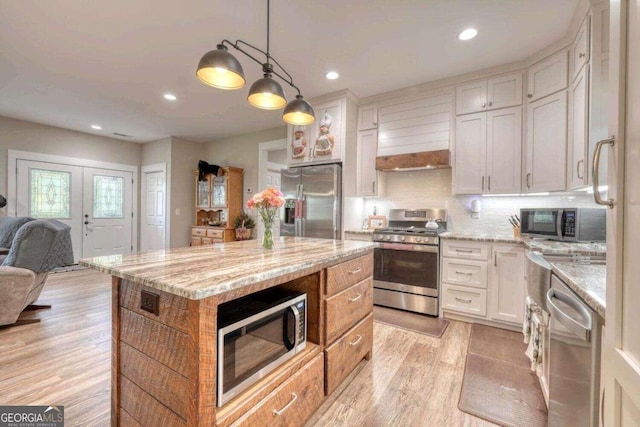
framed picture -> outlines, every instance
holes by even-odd
[[[368,216],[368,228],[371,229],[377,229],[386,228],[387,226],[387,220],[386,216],[383,216],[372,215]]]

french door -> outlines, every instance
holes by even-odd
[[[30,216],[36,218],[60,220],[70,226],[75,262],[84,257],[119,254],[129,254],[132,250],[132,188],[132,172],[103,169],[37,161],[18,159],[16,167],[17,175],[16,212],[17,216]]]

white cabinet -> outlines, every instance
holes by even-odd
[[[562,191],[566,189],[566,160],[567,138],[567,95],[565,90],[555,94],[533,102],[527,106],[527,135],[525,147],[526,158],[525,163],[525,192]]]
[[[588,63],[590,58],[590,18],[588,15],[583,22],[579,30],[571,49],[571,76],[573,81],[576,78],[584,66],[584,65]]]
[[[488,193],[497,194],[520,193],[521,187],[522,107],[513,107],[487,112],[458,116],[456,120],[456,134],[454,176],[454,194],[473,194]]]
[[[380,172],[376,170],[377,137],[379,132],[375,129],[360,131],[359,130],[357,140],[356,169],[356,196],[378,196],[382,195],[382,186],[379,177]]]
[[[358,106],[358,130],[361,131],[372,129],[376,129],[378,124],[378,111],[377,104],[369,104],[369,105]]]
[[[568,70],[568,62],[567,51],[563,50],[535,64],[528,69],[527,74],[528,90],[527,90],[529,102],[535,101],[541,98],[567,88]]]
[[[569,124],[568,152],[567,173],[568,181],[567,186],[569,190],[576,189],[587,185],[589,171],[586,162],[588,154],[588,99],[589,77],[589,65],[587,64],[578,74],[576,78],[573,82],[569,93],[570,99]]]
[[[523,321],[525,297],[525,249],[519,244],[502,244],[494,243],[492,247],[493,259],[490,265],[489,296],[488,315],[490,319],[520,325]]]
[[[517,73],[463,85],[456,88],[456,114],[458,115],[518,105],[522,104],[522,74]]]
[[[442,288],[442,309],[445,311],[451,311],[474,315],[480,317],[486,317],[487,311],[487,291],[483,289],[471,288],[443,283]]]

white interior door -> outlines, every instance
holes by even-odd
[[[640,217],[640,170],[637,165],[640,160],[640,0],[612,0],[610,13],[611,43],[610,79],[611,85],[610,132],[617,137],[608,159],[609,195],[614,201],[613,209],[608,209],[607,222],[607,283],[605,337],[603,347],[604,389],[605,394],[604,415],[604,426],[640,426],[640,335],[637,330],[640,323],[640,262],[640,225],[637,221]]]
[[[20,159],[16,165],[17,180],[16,211],[16,216],[29,216],[40,219],[56,219],[70,226],[75,263],[82,257],[82,235],[83,231],[82,216],[82,167],[44,162],[24,160]]]
[[[144,192],[144,203],[142,207],[142,223],[143,227],[141,231],[141,251],[165,249],[165,228],[166,220],[165,216],[166,188],[166,173],[162,171],[143,173],[142,191]]]
[[[84,183],[83,212],[83,257],[90,257],[117,254],[129,254],[133,251],[132,242],[132,222],[133,218],[132,199],[133,176],[131,172],[92,168],[84,168],[83,179]]]

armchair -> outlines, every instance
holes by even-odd
[[[44,286],[48,273],[55,268],[73,263],[73,255],[70,232],[70,227],[58,220],[34,220],[25,223],[15,234],[8,253],[0,266],[0,326],[33,323],[40,320],[18,320],[20,313],[25,310],[44,308],[50,308],[50,306],[31,306],[37,300]]]

